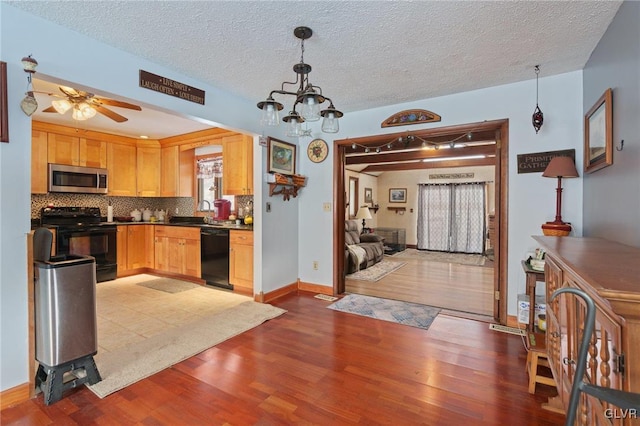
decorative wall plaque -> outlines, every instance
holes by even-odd
[[[571,157],[575,161],[575,149],[570,149],[568,150],[564,150],[545,152],[524,154],[520,154],[517,156],[518,166],[518,174],[523,173],[543,172],[553,157],[564,156]]]
[[[203,105],[205,104],[205,91],[176,81],[165,77],[163,77],[143,70],[139,70],[139,86],[145,88],[165,94]]]
[[[421,109],[413,109],[399,112],[389,117],[380,124],[382,128],[388,127],[409,125],[433,122],[441,122],[441,116],[429,111]]]

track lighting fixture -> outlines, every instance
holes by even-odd
[[[360,146],[364,151],[364,153],[370,153],[372,150],[379,154],[385,146],[389,150],[393,149],[398,143],[401,147],[398,149],[410,149],[417,141],[421,142],[419,146],[423,149],[431,149],[438,150],[442,146],[446,148],[456,148],[465,146],[465,144],[460,144],[459,141],[465,138],[469,141],[471,141],[473,136],[471,132],[467,132],[450,141],[438,142],[426,140],[418,136],[410,134],[406,136],[394,138],[392,141],[386,142],[377,146],[366,145],[362,145],[355,142],[351,144],[351,150],[356,151]]]
[[[321,88],[310,83],[309,77],[312,67],[304,62],[304,41],[312,36],[312,30],[307,27],[297,27],[294,31],[294,36],[301,40],[301,61],[293,66],[293,70],[296,74],[296,82],[282,82],[280,90],[272,90],[267,99],[258,103],[258,108],[262,110],[261,124],[276,127],[279,123],[279,112],[285,107],[273,98],[273,94],[291,95],[296,97],[292,110],[282,120],[287,123],[287,137],[311,136],[311,131],[301,129],[301,123],[306,121],[313,122],[323,117],[321,130],[326,133],[337,133],[339,129],[338,119],[342,117],[343,113],[335,108],[331,99],[323,94]],[[298,85],[298,89],[294,92],[285,90],[285,85]],[[326,101],[330,102],[328,108],[321,111],[319,106]],[[300,105],[300,112],[296,111],[296,105]]]

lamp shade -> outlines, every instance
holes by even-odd
[[[577,177],[579,176],[572,158],[564,156],[560,156],[558,157],[554,157],[549,163],[541,176],[545,177],[559,178],[558,177],[564,178]]]
[[[356,215],[356,219],[372,219],[371,213],[368,207],[369,206],[361,206],[358,210],[357,214]]]

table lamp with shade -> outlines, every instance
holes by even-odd
[[[363,233],[366,226],[365,219],[372,219],[371,213],[368,206],[361,206],[358,210],[356,215],[355,218],[358,219],[362,219],[362,227]]]
[[[552,159],[543,172],[542,177],[548,177],[557,178],[556,199],[556,214],[554,222],[547,222],[542,225],[543,234],[549,236],[565,236],[570,234],[572,228],[570,223],[563,222],[561,215],[562,191],[562,178],[569,178],[578,177],[578,173],[575,166],[574,161],[571,157],[559,156]]]

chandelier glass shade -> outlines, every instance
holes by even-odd
[[[344,115],[335,108],[332,101],[329,97],[323,95],[321,88],[310,83],[309,77],[312,67],[304,62],[304,41],[312,36],[312,30],[307,27],[297,27],[294,31],[294,35],[301,40],[301,61],[293,66],[293,70],[296,74],[296,82],[283,82],[280,90],[271,91],[267,99],[258,103],[257,107],[262,110],[261,124],[268,126],[279,126],[280,119],[279,112],[284,109],[284,105],[273,98],[274,94],[295,96],[294,108],[281,120],[288,124],[286,134],[291,137],[310,136],[310,131],[302,129],[301,124],[306,121],[311,122],[319,121],[322,116],[323,120],[321,128],[324,133],[337,133],[339,129],[338,119]],[[297,86],[296,91],[285,90],[285,85]],[[329,107],[321,109],[322,104],[329,101]],[[295,109],[299,104],[299,110]]]

